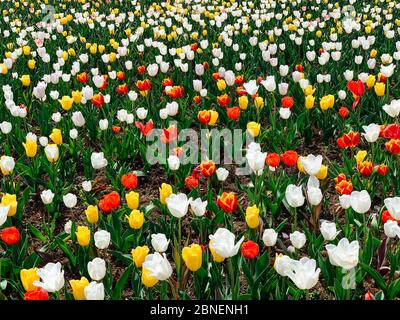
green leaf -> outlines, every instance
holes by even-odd
[[[387,287],[383,277],[375,270],[369,266],[364,263],[360,263],[361,267],[372,277],[380,289],[387,295]]]
[[[34,236],[40,240],[45,243],[47,242],[47,238],[42,234],[40,230],[39,230],[35,227],[32,225],[28,225],[28,227],[30,231]]]
[[[133,269],[133,264],[131,264],[124,272],[121,276],[117,282],[112,295],[113,300],[119,300],[121,297],[122,292],[126,284]]]

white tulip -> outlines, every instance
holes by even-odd
[[[47,205],[52,203],[55,195],[51,190],[45,190],[41,192],[40,196],[43,203]]]
[[[298,231],[296,231],[290,234],[290,240],[292,244],[296,249],[300,249],[301,248],[305,245],[306,241],[306,237],[305,234]]]
[[[339,266],[347,270],[349,270],[357,266],[359,259],[359,244],[356,240],[350,243],[347,238],[343,238],[339,241],[338,246],[331,244],[326,245],[326,249],[328,253],[329,259],[331,264],[335,266]]]
[[[106,158],[105,159],[104,154],[103,152],[97,153],[98,152],[93,152],[91,155],[91,164],[94,169],[100,169],[106,166],[107,166],[108,162]]]
[[[37,273],[41,280],[42,281],[34,281],[33,284],[34,286],[41,287],[47,291],[51,293],[56,292],[60,290],[64,287],[64,272],[61,268],[61,262],[55,263],[48,263],[42,268],[38,269]]]
[[[168,248],[168,247],[170,240],[167,239],[165,235],[165,234],[160,233],[158,234],[152,234],[151,237],[151,243],[154,250],[161,253],[165,252]]]
[[[224,228],[218,228],[216,232],[213,235],[209,235],[210,243],[210,247],[219,255],[224,258],[234,257],[238,252],[243,241],[245,240],[243,236],[235,245],[235,235],[228,230]]]
[[[172,194],[166,199],[166,203],[169,210],[173,216],[177,218],[181,218],[185,216],[187,214],[189,203],[189,201],[186,194],[182,193],[178,193],[180,194]]]
[[[97,283],[96,281],[92,281],[91,283],[84,288],[84,293],[86,301],[87,300],[104,300],[105,296],[104,287],[103,283]]]
[[[320,229],[322,235],[326,241],[330,241],[335,239],[337,235],[336,223],[327,221],[324,220],[321,224]]]
[[[94,236],[95,246],[99,249],[104,249],[108,248],[111,239],[111,235],[108,231],[104,230],[100,230],[96,232],[95,231]]]
[[[285,198],[287,202],[291,207],[296,208],[301,206],[304,204],[305,198],[303,195],[301,186],[297,186],[295,185],[292,184],[288,185],[285,191]]]
[[[388,198],[384,199],[384,203],[392,218],[393,218],[396,220],[400,220],[400,197],[394,197],[392,198]]]
[[[202,201],[201,198],[198,198],[194,200],[191,197],[189,200],[190,206],[194,214],[199,217],[204,216],[208,202],[206,199],[206,201]]]
[[[66,207],[71,208],[75,207],[77,203],[77,199],[76,195],[72,194],[73,193],[69,193],[63,196],[63,203],[64,203]]]
[[[380,132],[380,126],[376,124],[372,123],[367,126],[362,126],[363,129],[365,133],[362,133],[362,134],[369,143],[373,143],[374,142],[379,138]]]
[[[169,262],[166,257],[165,252],[162,256],[160,253],[156,252],[157,253],[147,255],[144,262],[143,263],[143,268],[147,269],[150,272],[150,276],[154,277],[160,281],[164,281],[171,277],[173,271],[171,266]]]
[[[98,257],[97,257],[90,261],[88,262],[87,267],[88,272],[91,279],[97,281],[101,281],[104,277],[106,274],[106,265],[105,260],[102,259]]]
[[[262,239],[264,243],[267,247],[273,246],[275,245],[277,241],[278,233],[273,229],[265,229],[263,233]]]

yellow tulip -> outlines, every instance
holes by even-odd
[[[188,247],[184,247],[182,251],[182,257],[187,267],[190,271],[195,272],[201,268],[202,264],[202,248],[197,244],[192,244],[192,245]]]
[[[30,55],[31,51],[31,50],[30,46],[26,46],[28,45],[24,46],[23,46],[22,50],[24,55]]]
[[[248,105],[248,97],[246,96],[240,96],[238,99],[238,101],[240,109],[245,110],[247,109]]]
[[[259,225],[259,210],[257,206],[255,205],[252,206],[247,208],[246,210],[245,219],[247,224],[249,228],[253,229],[258,227]]]
[[[6,75],[8,73],[8,69],[4,63],[0,64],[0,73],[4,75]]]
[[[63,52],[61,55],[61,58],[65,61],[69,60],[68,59],[68,52],[64,51]]]
[[[264,106],[264,101],[262,97],[258,96],[254,99],[254,105],[255,105],[257,109],[262,109]]]
[[[56,145],[59,145],[63,143],[63,139],[62,137],[61,130],[56,128],[53,128],[52,132],[49,137]]]
[[[376,79],[375,75],[369,75],[366,82],[368,89],[372,89],[370,88],[374,87],[376,80]]]
[[[71,95],[72,97],[72,99],[75,104],[79,104],[81,101],[83,96],[82,92],[77,90],[78,91],[72,91]]]
[[[360,150],[360,152],[359,150],[355,156],[356,161],[357,163],[359,162],[363,162],[363,161],[367,155],[367,151],[365,150]]]
[[[28,68],[32,70],[36,67],[36,61],[34,59],[30,59],[28,62]]]
[[[212,125],[211,126],[215,125],[218,119],[219,115],[219,113],[218,112],[214,110],[210,110],[210,122],[209,120],[208,125]]]
[[[67,49],[69,50],[67,51],[69,56],[75,56],[76,54],[75,50],[73,48],[69,48],[71,49]]]
[[[313,95],[307,95],[305,99],[305,105],[306,109],[312,109],[314,107],[315,99]]]
[[[377,50],[376,49],[372,49],[374,50],[371,50],[370,55],[371,58],[375,58],[377,54]]]
[[[76,234],[77,240],[79,245],[81,246],[85,246],[89,245],[91,236],[91,233],[89,228],[85,226],[78,226]]]
[[[251,136],[256,137],[260,134],[261,125],[259,123],[252,121],[247,123],[247,130]]]
[[[219,91],[221,91],[225,90],[227,85],[226,84],[225,80],[221,79],[220,78],[217,82],[217,86]]]
[[[97,206],[89,205],[85,211],[86,217],[89,223],[94,224],[96,224],[97,223],[99,219],[99,215],[98,208]]]
[[[27,157],[34,157],[37,153],[38,146],[36,141],[32,141],[34,140],[28,138],[26,141],[26,143],[23,143]]]
[[[145,246],[139,246],[131,250],[133,251],[131,252],[133,261],[136,267],[137,268],[141,268],[144,261],[149,252],[149,250],[148,246],[144,245]]]
[[[327,95],[323,97],[322,97],[320,101],[320,105],[321,109],[325,111],[329,109],[329,108],[333,108],[335,100],[334,96],[332,95]]]
[[[162,183],[161,188],[159,188],[160,197],[160,201],[162,204],[166,204],[166,201],[165,201],[173,192],[172,186],[168,184],[164,183]]]
[[[151,277],[151,272],[147,269],[143,268],[142,270],[142,274],[141,279],[143,284],[147,287],[151,287],[155,286],[158,282],[158,279],[152,276]]]
[[[133,210],[128,218],[128,219],[130,227],[134,229],[139,229],[143,226],[144,220],[144,214],[138,210]]]
[[[67,96],[63,96],[61,100],[58,100],[63,110],[68,111],[72,108],[74,100],[71,97]]]
[[[375,92],[377,96],[381,97],[382,96],[385,94],[385,87],[386,87],[384,83],[380,82],[379,82],[375,84],[374,89]]]
[[[15,215],[17,211],[17,207],[18,203],[15,194],[11,194],[5,193],[7,194],[4,194],[1,200],[1,202],[0,204],[3,206],[10,206],[8,213],[8,217],[13,216]]]
[[[312,95],[314,94],[315,90],[312,85],[308,85],[304,90],[304,94],[307,96]]]
[[[26,291],[30,291],[35,289],[37,287],[33,285],[33,282],[38,281],[40,281],[40,277],[37,273],[38,268],[32,268],[30,269],[22,269],[20,273],[20,276],[22,284],[25,290]]]
[[[140,201],[139,200],[139,193],[132,191],[128,193],[125,196],[126,201],[129,208],[133,210],[138,208],[139,206]]]
[[[112,51],[109,55],[109,60],[111,63],[115,61],[117,57],[115,53],[113,52]]]
[[[83,277],[82,276],[80,280],[70,280],[69,282],[71,286],[73,294],[75,300],[86,300],[84,292],[85,287],[89,285],[89,282],[87,278]]]
[[[21,82],[24,87],[28,87],[31,83],[30,76],[28,75],[22,75],[20,79]]]

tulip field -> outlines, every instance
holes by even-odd
[[[22,1],[0,0],[0,300],[397,300],[400,296],[400,2],[395,0],[242,0],[119,0],[48,0]]]

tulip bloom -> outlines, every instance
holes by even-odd
[[[24,295],[24,300],[28,301],[29,300],[49,300],[49,296],[47,291],[44,289],[40,287],[36,287],[36,288],[30,291],[27,291]]]
[[[137,187],[138,181],[137,175],[134,173],[130,173],[128,174],[124,174],[121,179],[121,183],[123,186],[129,190],[131,189],[135,189]]]
[[[244,258],[251,260],[255,258],[258,254],[259,252],[259,248],[258,244],[250,240],[242,243],[241,252]]]
[[[63,143],[63,139],[62,137],[61,130],[59,129],[54,128],[52,131],[52,132],[49,137],[56,145],[59,145]]]
[[[91,101],[94,107],[95,106],[96,108],[100,108],[104,105],[105,101],[104,96],[100,93],[96,93],[98,94],[94,94]]]
[[[162,204],[166,204],[166,199],[173,193],[172,186],[168,184],[164,183],[163,183],[159,189],[160,197],[160,201]]]
[[[96,224],[98,221],[99,217],[98,208],[97,206],[89,205],[85,211],[86,217],[89,223],[94,224]]]
[[[15,194],[11,194],[5,193],[7,194],[4,194],[0,202],[1,206],[9,206],[8,213],[7,212],[8,217],[14,216],[16,214],[17,210],[18,203]]]
[[[139,206],[139,193],[132,191],[128,193],[125,196],[126,201],[129,208],[133,210],[138,208]]]
[[[175,141],[178,137],[178,130],[176,126],[174,125],[172,125],[168,128],[164,128],[160,138],[161,141],[166,144],[172,142],[170,141]]]
[[[201,123],[205,125],[206,124],[208,124],[211,118],[211,112],[208,110],[203,110],[198,112],[197,118],[199,121]]]
[[[67,96],[63,96],[61,100],[59,100],[59,102],[63,110],[68,111],[72,108],[74,100],[71,97]]]
[[[128,218],[129,224],[132,229],[139,229],[143,226],[144,220],[144,214],[138,210],[132,210],[132,211],[129,217]]]
[[[85,297],[84,290],[89,284],[89,282],[87,278],[83,277],[82,276],[80,280],[70,280],[69,282],[71,286],[73,293],[74,299],[77,300],[85,300]]]
[[[152,134],[154,127],[153,122],[154,121],[150,120],[145,124],[140,123],[142,122],[135,122],[135,126],[141,131],[142,135],[147,137],[148,136]]]
[[[192,244],[192,245],[188,247],[184,247],[182,251],[182,257],[188,269],[192,271],[193,272],[195,272],[201,268],[202,262],[202,248],[197,244]]]
[[[114,191],[110,193],[105,195],[104,195],[103,199],[100,200],[98,205],[102,212],[106,214],[110,213],[110,212],[119,207],[120,203],[120,197],[118,193]]]
[[[12,245],[17,244],[20,240],[20,232],[14,227],[7,227],[2,230],[0,236],[2,241],[6,243],[8,245]]]
[[[228,117],[232,120],[234,121],[239,119],[240,117],[240,108],[238,107],[231,107],[233,108],[228,108],[226,109]]]
[[[252,122],[247,123],[247,131],[251,136],[256,137],[260,134],[261,125],[258,123],[252,121]]]
[[[289,108],[289,109],[293,108],[294,105],[294,101],[293,97],[290,96],[286,96],[281,99],[281,104],[283,108]]]
[[[256,205],[252,205],[254,206],[249,207],[246,209],[245,218],[247,224],[249,228],[253,229],[258,227],[260,222],[259,221],[259,210]]]
[[[385,143],[385,145],[386,149],[391,153],[395,155],[399,154],[400,152],[400,139],[392,139]]]
[[[37,152],[38,146],[36,142],[31,139],[27,139],[25,144],[24,142],[23,144],[27,157],[29,157],[31,158],[35,156]]]
[[[217,100],[218,104],[222,107],[226,107],[230,102],[230,99],[228,95],[227,94],[223,94],[225,95],[217,96]]]
[[[198,187],[200,181],[191,175],[185,178],[185,186],[190,190],[191,190]]]
[[[139,246],[133,249],[132,250],[131,252],[133,261],[136,267],[137,268],[141,268],[144,261],[149,252],[149,250],[148,246],[144,245],[145,246]]]
[[[91,233],[89,228],[85,226],[78,226],[77,229],[76,235],[78,243],[81,246],[85,246],[89,245],[90,241],[90,237]]]
[[[204,161],[200,164],[199,168],[201,173],[204,177],[210,177],[214,173],[216,169],[216,165],[215,164],[212,160],[207,160],[209,161]]]
[[[281,159],[284,164],[290,167],[292,167],[296,165],[298,160],[298,156],[297,152],[292,150],[289,150],[287,151],[281,155]]]
[[[37,273],[38,269],[36,268],[33,268],[29,269],[22,269],[20,273],[20,276],[22,284],[26,292],[27,291],[31,291],[35,289],[37,287],[32,284],[36,281],[39,281],[40,279],[39,275]]]
[[[228,192],[223,192],[221,196],[218,196],[217,202],[219,207],[225,212],[228,213],[232,213],[237,209],[238,203],[237,197],[235,193],[231,192],[227,193]]]

